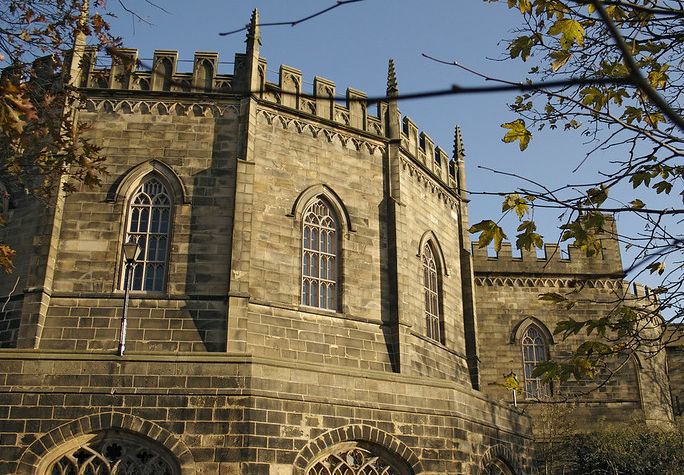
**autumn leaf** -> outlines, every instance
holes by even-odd
[[[551,64],[551,69],[555,72],[562,68],[572,57],[572,52],[565,50],[558,50],[560,51],[555,51],[549,54],[550,58],[553,60]]]
[[[525,249],[529,251],[534,247],[541,249],[543,246],[543,240],[541,235],[536,232],[536,224],[532,221],[524,221],[518,226],[517,230],[521,232],[516,237],[516,247],[519,249]]]
[[[522,219],[525,214],[529,213],[529,206],[525,198],[521,197],[518,193],[514,193],[506,196],[502,205],[502,212],[505,212],[509,210],[514,210],[519,219]]]
[[[557,36],[560,35],[560,45],[563,50],[569,50],[575,42],[579,46],[584,46],[584,29],[581,24],[577,20],[566,18],[558,19],[549,29],[547,33],[553,36]]]
[[[656,89],[663,89],[666,87],[668,76],[666,72],[669,68],[669,64],[666,64],[656,69],[651,70],[648,74],[648,79],[650,84]]]
[[[509,53],[511,58],[516,58],[519,56],[524,62],[529,58],[532,48],[535,44],[533,37],[529,36],[520,36],[511,42],[509,46]]]
[[[651,274],[656,273],[659,275],[663,274],[665,270],[665,263],[663,262],[657,261],[648,265],[647,268]]]
[[[527,147],[532,137],[532,133],[527,128],[524,119],[516,119],[514,121],[502,124],[501,127],[509,130],[502,139],[503,142],[508,143],[519,141],[519,147],[521,151],[524,151]]]
[[[469,232],[474,234],[481,233],[478,239],[478,248],[486,248],[492,241],[494,244],[494,248],[497,253],[500,251],[503,240],[507,237],[502,228],[494,222],[490,220],[484,220],[468,228]]]
[[[4,244],[0,244],[0,269],[3,269],[6,273],[10,273],[13,269],[13,260],[15,256],[16,252],[8,246]]]

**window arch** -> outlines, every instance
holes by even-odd
[[[306,468],[305,475],[334,475],[338,474],[353,475],[412,475],[413,471],[405,462],[395,454],[378,445],[362,441],[351,441],[338,444],[320,454],[317,459]]]
[[[331,206],[327,201],[320,197],[316,197],[305,209],[302,216],[302,284],[301,301],[303,305],[331,310],[338,310],[339,231],[339,224],[338,219]]]
[[[143,180],[137,188],[130,199],[128,207],[128,218],[124,242],[136,242],[142,251],[138,260],[132,267],[133,271],[130,290],[155,291],[164,291],[168,264],[170,236],[170,229],[173,199],[164,183],[157,176],[153,175]],[[127,280],[122,276],[121,285]],[[126,266],[122,265],[124,273]]]
[[[107,475],[116,475],[152,473],[162,475],[176,475],[180,472],[177,461],[162,447],[140,437],[120,431],[113,430],[98,434],[91,434],[77,439],[67,444],[57,453],[48,455],[42,464],[41,474],[50,475],[92,474]]]
[[[525,391],[525,397],[528,399],[536,399],[550,395],[550,389],[548,384],[543,383],[541,378],[533,376],[533,372],[536,366],[548,359],[548,345],[544,338],[542,330],[536,324],[531,324],[525,330],[521,339],[521,345],[523,361],[523,367]]]
[[[421,260],[422,258],[424,297],[424,307],[426,323],[426,336],[431,339],[443,344],[443,320],[441,316],[441,310],[440,271],[433,251],[433,247],[430,240],[423,245]]]
[[[510,468],[502,459],[495,459],[486,466],[484,475],[514,475],[514,472]]]

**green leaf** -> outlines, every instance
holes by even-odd
[[[569,50],[575,42],[579,46],[584,46],[584,29],[578,20],[563,18],[558,20],[549,28],[548,33],[553,36],[560,36],[560,45],[563,50]]]
[[[494,248],[497,253],[500,252],[502,241],[507,237],[502,228],[494,222],[490,220],[484,220],[468,228],[469,232],[474,234],[477,233],[481,233],[478,239],[478,248],[486,248],[492,241],[494,244]]]
[[[648,79],[653,88],[658,89],[665,89],[667,84],[668,76],[666,72],[669,68],[669,64],[665,64],[658,68],[651,70],[648,74]]]
[[[645,171],[634,173],[630,179],[634,189],[642,185],[649,186],[651,178],[652,178],[650,173]]]
[[[511,42],[509,46],[509,53],[511,58],[515,58],[520,57],[524,62],[530,57],[532,47],[536,44],[532,36],[520,36]]]
[[[660,194],[664,192],[665,194],[669,194],[671,191],[673,186],[672,183],[665,181],[661,181],[655,184],[651,187],[655,190],[657,194]]]
[[[589,206],[598,207],[605,202],[608,197],[608,193],[609,189],[603,184],[598,188],[592,188],[587,191],[587,198],[584,202]]]
[[[584,87],[581,91],[580,89],[580,94],[582,97],[582,104],[590,107],[595,110],[599,110],[603,108],[607,102],[608,98],[604,91],[594,86]]]
[[[521,151],[524,151],[527,147],[532,137],[532,133],[527,128],[524,119],[518,119],[507,123],[501,124],[501,128],[509,129],[503,138],[502,141],[506,143],[511,143],[519,140],[519,147]]]
[[[530,250],[534,247],[541,249],[543,246],[543,240],[541,235],[536,232],[536,224],[532,221],[523,221],[516,229],[522,232],[517,235],[516,246],[519,249],[523,249]]]

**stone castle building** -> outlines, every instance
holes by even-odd
[[[85,60],[79,83],[84,96],[77,118],[90,126],[86,134],[103,149],[109,165],[103,188],[56,195],[48,208],[14,189],[8,180],[1,210],[8,220],[0,238],[18,251],[14,272],[0,278],[0,422],[0,472],[38,475],[151,473],[166,474],[519,474],[534,473],[532,457],[534,411],[524,409],[549,389],[529,373],[533,364],[567,350],[569,343],[555,341],[550,329],[561,316],[537,300],[538,293],[582,284],[598,303],[573,310],[580,317],[601,311],[624,286],[618,244],[608,242],[602,257],[590,259],[572,253],[567,260],[548,248],[549,264],[530,254],[515,259],[507,246],[496,259],[470,249],[463,147],[458,129],[452,158],[398,111],[397,84],[391,61],[386,99],[372,115],[364,93],[348,88],[346,106],[336,102],[336,84],[316,76],[312,95],[303,94],[301,72],[281,65],[278,85],[266,81],[266,60],[259,56],[260,37],[256,15],[252,20],[245,54],[236,54],[234,74],[219,74],[216,53],[196,53],[192,73],[176,72],[176,52],[156,50],[151,72],[132,69],[137,52],[123,49],[108,70]],[[626,363],[622,377],[586,396],[578,409],[595,418],[667,421],[673,417],[663,357]],[[126,274],[123,244],[133,241],[144,251],[131,270],[125,353],[118,355]],[[514,408],[511,393],[497,384],[510,370],[519,374],[526,391]]]

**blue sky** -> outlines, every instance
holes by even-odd
[[[507,9],[506,2],[492,4],[477,0],[448,1],[444,0],[366,0],[337,8],[326,14],[294,27],[263,27],[261,55],[268,60],[269,80],[276,81],[280,63],[302,70],[306,88],[316,75],[335,81],[338,94],[342,95],[349,86],[373,96],[385,94],[388,58],[395,59],[400,94],[446,88],[454,84],[465,86],[484,85],[484,80],[457,68],[438,64],[422,57],[422,52],[449,61],[455,60],[488,75],[509,80],[522,80],[529,65],[511,61],[499,61],[506,56],[504,40],[518,24],[519,17]],[[495,191],[510,190],[523,183],[480,169],[486,167],[519,174],[553,185],[582,181],[579,175],[571,172],[588,151],[578,135],[552,131],[536,134],[527,150],[521,154],[516,145],[501,143],[504,131],[499,125],[515,118],[506,105],[516,94],[491,94],[463,95],[400,102],[400,110],[407,115],[442,148],[451,153],[455,124],[461,126],[465,142],[468,186],[471,191]],[[139,2],[131,6],[152,24],[144,24],[122,11],[112,23],[116,33],[123,37],[125,46],[139,48],[141,58],[151,58],[154,49],[178,50],[180,59],[192,60],[194,51],[217,51],[221,61],[232,62],[234,53],[244,51],[244,32],[222,38],[218,32],[234,30],[246,24],[253,9],[258,8],[263,22],[299,19],[333,4],[335,0],[271,0],[255,1],[219,0],[166,0],[159,3],[168,13]],[[473,196],[470,207],[470,223],[499,215],[501,199]],[[542,218],[541,231],[547,241],[557,240],[557,212],[550,212]],[[507,223],[507,235],[514,238],[515,230],[513,221]],[[595,164],[590,161],[580,172],[589,173]],[[223,64],[222,72],[232,72],[232,64]],[[191,63],[185,63],[180,69],[191,70]]]

